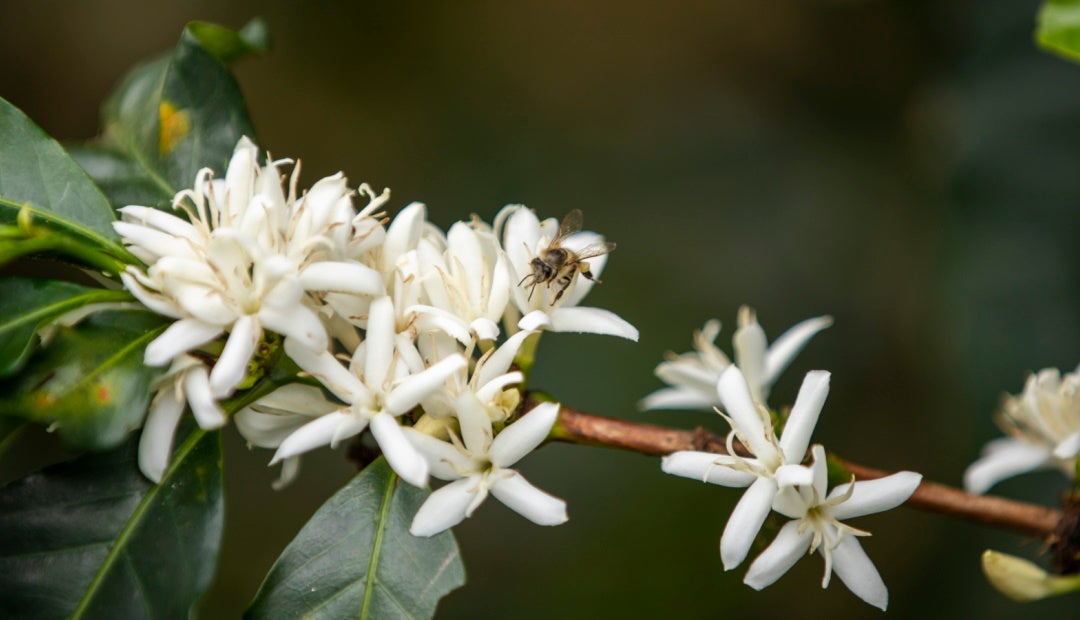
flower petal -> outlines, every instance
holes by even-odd
[[[311,420],[302,415],[287,415],[263,413],[250,408],[244,408],[236,413],[233,417],[236,427],[245,440],[252,445],[264,448],[277,448],[293,432]]]
[[[184,373],[183,386],[189,405],[200,427],[205,430],[212,430],[222,427],[228,420],[214,398],[210,388],[208,373],[205,366],[199,365],[189,369]]]
[[[144,363],[149,366],[163,366],[169,363],[177,356],[212,340],[224,332],[221,327],[209,324],[194,318],[184,318],[175,322],[156,338],[147,345],[144,355]]]
[[[1003,438],[991,442],[984,448],[982,457],[966,469],[964,476],[964,486],[970,492],[980,494],[984,493],[1001,480],[1026,472],[1041,468],[1049,464],[1052,455],[1048,448],[1012,438]]]
[[[441,331],[451,336],[466,346],[472,342],[473,338],[469,325],[459,317],[448,311],[433,306],[423,305],[414,305],[405,310],[405,314],[416,313],[415,326],[419,332]]]
[[[476,334],[477,340],[488,340],[493,341],[497,339],[500,331],[496,322],[490,319],[484,318],[476,318],[469,325],[470,331]]]
[[[774,476],[776,482],[779,487],[794,487],[811,485],[814,481],[814,470],[806,466],[795,464],[789,464],[778,467]]]
[[[666,473],[696,480],[729,487],[747,487],[758,478],[749,472],[735,470],[717,463],[718,455],[713,453],[692,451],[679,451],[663,457],[661,464],[662,471]]]
[[[491,420],[488,413],[483,404],[471,391],[465,390],[454,400],[454,408],[458,417],[462,440],[467,450],[475,456],[485,455],[490,451],[493,435]]]
[[[737,364],[744,374],[754,400],[763,403],[767,400],[770,385],[765,382],[766,376],[765,361],[767,346],[766,337],[752,310],[747,306],[741,306],[738,315],[738,327],[733,337],[733,345]]]
[[[491,488],[491,494],[508,507],[535,523],[546,526],[558,525],[566,522],[568,518],[565,501],[555,497],[531,485],[520,473],[510,470],[510,476],[499,478]]]
[[[1054,457],[1065,460],[1072,459],[1080,455],[1080,430],[1068,436],[1057,445],[1054,450]]]
[[[508,371],[525,339],[534,332],[527,329],[516,333],[510,337],[501,345],[486,359],[477,372],[476,385],[483,386],[498,376],[504,374]]]
[[[159,483],[169,463],[176,429],[186,402],[176,399],[172,383],[168,382],[155,398],[148,414],[139,440],[138,461],[140,469],[144,475],[155,483]]]
[[[393,389],[385,398],[385,410],[393,415],[399,415],[412,409],[425,397],[436,390],[452,375],[467,366],[467,362],[459,353],[450,356],[421,372],[410,376]],[[368,351],[369,358],[372,353]]]
[[[292,306],[284,307],[275,307],[264,304],[259,311],[258,318],[264,327],[297,341],[313,351],[321,351],[326,349],[328,345],[328,339],[325,328],[317,314],[309,308],[298,303]]]
[[[299,280],[302,287],[309,291],[325,291],[359,295],[367,295],[376,296],[385,294],[385,286],[381,274],[376,270],[356,262],[321,261],[310,264],[299,273]]]
[[[533,310],[524,316],[518,321],[517,326],[519,330],[532,332],[545,328],[550,328],[552,324],[549,315],[542,310]]]
[[[271,483],[271,488],[276,491],[284,489],[294,481],[298,475],[300,467],[300,456],[295,456],[283,460],[282,464],[282,468],[278,479]]]
[[[473,473],[477,465],[467,456],[451,443],[443,441],[410,427],[406,427],[402,429],[407,438],[428,463],[431,475],[442,480],[457,480],[468,474]]]
[[[783,575],[803,556],[807,553],[813,536],[813,531],[811,527],[802,533],[798,533],[800,521],[790,521],[781,528],[777,535],[764,552],[759,555],[750,566],[743,582],[756,590],[760,590],[774,583]]]
[[[428,482],[429,467],[426,461],[414,445],[409,442],[395,418],[385,412],[380,412],[371,418],[370,424],[372,433],[392,469],[405,481],[417,487],[425,487]]]
[[[333,393],[346,402],[351,403],[359,396],[366,396],[370,392],[354,374],[347,369],[328,351],[314,352],[301,343],[288,338],[284,342],[285,352],[300,368],[317,379]]]
[[[889,510],[903,504],[915,492],[922,480],[922,475],[914,472],[904,471],[880,479],[856,482],[851,497],[830,510],[830,514],[839,521]],[[850,483],[837,486],[829,495],[830,498],[841,496],[848,491]]]
[[[471,476],[448,484],[432,493],[417,511],[409,530],[412,535],[420,537],[431,537],[448,529],[464,520],[469,506],[475,496],[479,482],[479,476]]]
[[[364,365],[364,383],[377,392],[382,391],[386,379],[393,360],[395,328],[395,315],[393,301],[388,295],[373,300],[370,307],[365,340],[366,354]]]
[[[738,433],[749,443],[748,447],[753,454],[760,457],[773,452],[773,447],[765,437],[765,425],[752,397],[750,388],[739,367],[734,365],[728,367],[721,375],[716,388],[725,411],[737,428]]]
[[[777,491],[777,487],[773,479],[760,477],[749,486],[734,509],[726,525],[720,541],[720,553],[725,570],[730,570],[738,566],[745,558],[753,542],[770,511],[773,499]]]
[[[765,356],[765,371],[764,380],[767,385],[772,385],[783,371],[813,336],[832,325],[833,321],[832,316],[822,316],[800,322],[788,330],[773,342]]]
[[[302,426],[285,438],[281,443],[269,464],[274,465],[284,459],[304,453],[316,448],[329,445],[340,425],[353,418],[352,414],[343,409],[320,417]]]
[[[495,437],[490,450],[490,460],[496,467],[505,468],[511,466],[537,447],[546,439],[556,421],[561,406],[557,403],[540,403],[516,421],[506,427]]]
[[[400,257],[417,246],[426,220],[426,207],[421,203],[414,202],[408,205],[397,214],[387,230],[386,236],[382,246],[383,258],[383,271],[388,274],[392,271]]]
[[[642,399],[638,405],[639,409],[644,410],[685,409],[707,410],[716,404],[715,389],[706,394],[684,387],[673,387],[658,390]]]
[[[550,313],[551,331],[562,332],[589,333],[617,336],[637,342],[639,338],[638,330],[622,318],[607,310],[589,307],[559,307]]]
[[[495,399],[498,394],[510,386],[524,382],[525,377],[523,372],[516,371],[497,376],[476,390],[476,395],[481,402],[488,403]]]
[[[888,604],[888,591],[876,568],[854,536],[844,536],[832,551],[832,569],[850,591],[866,602],[884,611]]]
[[[779,441],[786,463],[798,463],[803,460],[809,445],[810,439],[829,391],[830,373],[825,371],[811,371],[806,374]]]
[[[213,368],[209,377],[211,389],[215,397],[220,399],[229,396],[244,378],[247,373],[247,367],[252,358],[259,340],[262,334],[255,316],[242,316],[234,323],[223,351]]]

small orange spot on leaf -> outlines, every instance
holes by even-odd
[[[159,119],[160,123],[159,138],[159,150],[161,155],[166,155],[172,152],[181,141],[186,137],[190,130],[190,117],[188,111],[178,110],[169,102],[162,102],[159,107]]]
[[[95,391],[95,396],[99,403],[103,404],[108,402],[111,398],[111,391],[108,386],[104,385],[99,385]]]

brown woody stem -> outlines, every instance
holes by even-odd
[[[599,446],[632,451],[648,455],[659,456],[682,450],[708,451],[723,454],[727,453],[725,438],[700,427],[694,430],[682,430],[591,415],[563,406],[551,435],[553,439],[574,444]],[[905,505],[992,526],[1050,539],[1053,543],[1062,534],[1054,532],[1063,521],[1064,513],[1044,506],[1005,499],[1000,497],[971,494],[959,489],[924,480]],[[841,463],[860,481],[884,477],[891,473],[841,459]]]

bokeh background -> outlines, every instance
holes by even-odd
[[[612,309],[641,328],[640,344],[593,336],[545,336],[534,383],[584,411],[657,423],[724,428],[717,415],[637,412],[636,401],[660,384],[650,373],[666,350],[687,350],[691,331],[713,316],[726,323],[720,341],[728,348],[738,306],[749,302],[772,337],[798,320],[828,312],[837,323],[813,342],[774,391],[773,404],[792,401],[802,373],[818,367],[833,371],[832,391],[815,438],[846,457],[887,469],[909,468],[954,485],[982,443],[998,434],[989,419],[1003,391],[1019,391],[1027,373],[1049,365],[1071,370],[1080,359],[1080,67],[1038,51],[1031,42],[1036,1],[758,0],[751,2],[420,2],[0,1],[0,92],[57,138],[79,141],[98,132],[97,106],[130,65],[170,48],[190,18],[238,26],[257,14],[269,21],[276,49],[236,67],[263,145],[279,156],[302,156],[306,181],[343,169],[352,182],[392,187],[395,206],[424,200],[434,221],[445,226],[474,212],[488,219],[505,203],[523,202],[546,216],[582,208],[588,225],[620,245],[589,303]],[[807,559],[762,594],[741,585],[742,570],[723,573],[716,544],[737,492],[662,475],[656,458],[556,444],[530,457],[522,467],[531,481],[569,500],[571,521],[561,528],[536,528],[492,501],[457,530],[470,581],[440,604],[441,618],[666,618],[867,617],[877,614],[836,582],[822,592],[820,558]],[[1038,542],[908,509],[859,521],[876,534],[864,544],[890,587],[892,617],[958,618],[1076,617],[1077,598],[1020,606],[996,594],[981,577],[978,554],[988,547],[1028,556],[1039,552]],[[200,608],[203,618],[237,617],[278,553],[311,513],[354,473],[339,452],[306,457],[301,478],[287,491],[271,492],[267,451],[250,452],[231,429],[227,434],[227,525],[218,581]],[[1054,504],[1064,479],[1047,473],[1002,484],[1002,494]],[[52,454],[40,432],[0,461],[5,478]]]

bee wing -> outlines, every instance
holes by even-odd
[[[574,209],[565,215],[561,223],[557,237],[553,240],[553,244],[564,239],[566,237],[577,232],[581,231],[583,223],[583,215],[580,209]]]
[[[611,242],[606,242],[588,245],[575,253],[580,261],[610,253],[616,248],[616,244]]]

